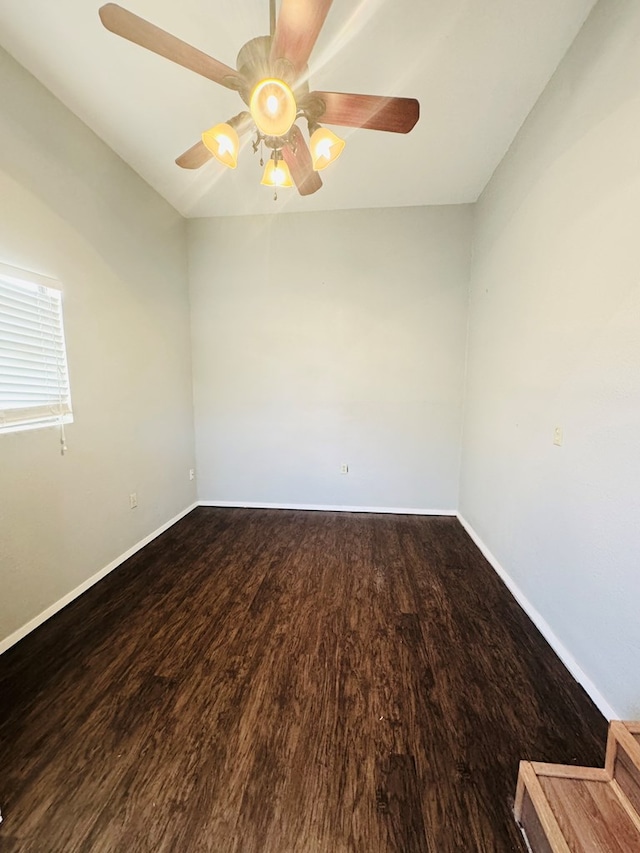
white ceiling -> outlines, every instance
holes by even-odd
[[[213,160],[193,173],[176,167],[174,159],[198,140],[202,130],[240,111],[240,96],[104,30],[97,15],[101,0],[0,0],[0,43],[182,214],[189,217],[394,206],[475,202],[590,11],[596,0],[335,0],[310,60],[310,88],[418,98],[422,117],[409,136],[335,127],[348,143],[340,160],[322,173],[324,188],[302,199],[294,190],[282,190],[276,204],[271,191],[259,184],[262,170],[249,144],[244,147],[237,170],[230,171]],[[241,44],[268,31],[269,0],[121,0],[121,5],[233,67]]]

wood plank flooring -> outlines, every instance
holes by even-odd
[[[213,853],[496,853],[526,850],[511,814],[519,759],[602,766],[607,723],[557,659],[454,518],[199,508],[0,658],[0,850],[6,853],[209,851]]]

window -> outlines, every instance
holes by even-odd
[[[0,433],[64,424],[73,421],[63,326],[61,292],[55,281],[30,273],[0,264]]]

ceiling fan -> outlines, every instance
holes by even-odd
[[[405,133],[414,127],[419,117],[419,102],[413,99],[309,90],[307,62],[333,0],[282,0],[276,22],[275,0],[270,0],[270,35],[254,38],[241,47],[235,70],[140,17],[114,3],[108,3],[99,9],[100,20],[108,30],[238,93],[249,109],[204,132],[200,141],[176,159],[177,166],[197,170],[213,156],[228,167],[235,168],[240,147],[239,138],[250,131],[254,133],[253,152],[263,145],[270,153],[262,183],[276,188],[295,184],[301,196],[315,193],[323,184],[318,172],[336,159],[346,144],[323,124]],[[307,121],[311,150],[296,122],[299,118]]]

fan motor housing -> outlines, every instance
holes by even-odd
[[[270,56],[272,40],[271,36],[261,36],[250,40],[240,48],[236,62],[236,66],[240,75],[246,82],[247,86],[240,90],[241,98],[248,104],[253,90],[258,83],[266,78],[272,77],[284,81],[293,91],[297,102],[310,92],[306,76],[306,67],[302,82],[298,80],[298,76],[292,63],[285,59],[278,59],[272,62]]]

